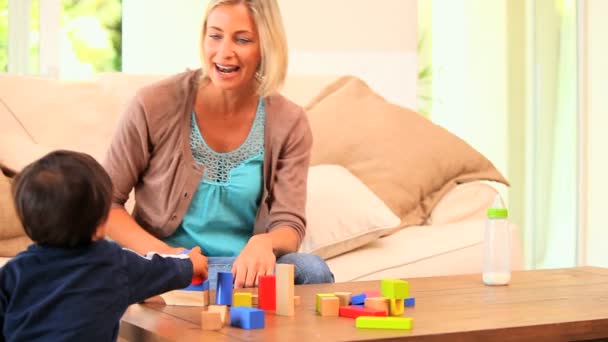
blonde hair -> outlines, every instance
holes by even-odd
[[[287,42],[279,8],[276,0],[211,0],[208,5],[203,20],[200,41],[200,56],[203,68],[201,78],[207,78],[208,76],[205,66],[205,54],[203,42],[206,36],[208,15],[217,7],[221,5],[235,5],[242,4],[246,6],[252,16],[258,31],[261,54],[261,60],[259,69],[256,74],[256,78],[258,82],[258,93],[262,96],[266,96],[280,89],[284,82],[287,72],[288,61]]]

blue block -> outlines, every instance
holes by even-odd
[[[413,297],[408,297],[410,298],[406,298],[404,302],[405,302],[405,307],[414,307],[415,305],[415,298]]]
[[[362,294],[355,295],[351,297],[351,305],[364,305],[366,297],[366,294],[364,293],[360,293]]]
[[[245,329],[259,329],[264,328],[265,322],[265,314],[263,310],[247,307],[232,307],[230,310],[231,325]]]
[[[204,282],[198,285],[190,285],[187,287],[182,290],[191,291],[204,291],[209,290],[209,280],[205,280]]]
[[[217,276],[216,299],[215,304],[220,305],[228,305],[228,306],[232,305],[233,280],[233,276],[231,272],[218,272]]]

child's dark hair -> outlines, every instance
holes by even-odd
[[[27,235],[38,244],[59,247],[75,247],[90,244],[98,226],[104,223],[107,219],[111,205],[112,183],[109,176],[98,162],[87,154],[70,151],[61,150],[50,153],[29,165],[17,174],[12,184],[12,194],[16,210]]]

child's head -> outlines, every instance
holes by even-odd
[[[88,244],[103,234],[103,226],[108,216],[111,204],[112,182],[108,175],[100,164],[87,154],[68,151],[56,151],[50,153],[26,167],[16,176],[12,186],[12,192],[16,210],[28,236],[38,244],[59,247],[74,247]]]

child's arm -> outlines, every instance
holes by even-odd
[[[197,246],[187,253],[187,254],[191,261],[193,265],[193,274],[200,277],[204,280],[206,280],[208,276],[208,261],[206,257],[201,252],[201,248]]]
[[[144,257],[125,249],[123,252],[123,264],[127,272],[128,280],[129,299],[131,303],[136,303],[148,298],[168,291],[187,287],[191,282],[194,274],[193,270],[200,272],[204,271],[204,276],[206,279],[207,263],[206,257],[200,254],[200,249],[198,249],[198,256],[193,255],[194,262],[190,259],[189,255],[162,255],[154,253],[149,253]],[[190,253],[195,253],[195,249]]]

